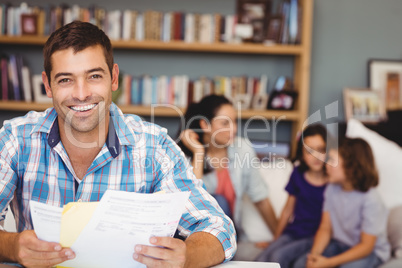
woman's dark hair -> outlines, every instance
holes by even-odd
[[[309,168],[305,162],[303,156],[303,150],[304,144],[303,139],[307,137],[312,136],[319,135],[324,141],[327,145],[327,131],[325,127],[323,125],[319,124],[312,124],[314,125],[310,125],[304,129],[297,143],[297,148],[296,152],[295,161],[299,161],[299,167],[298,167],[301,172],[306,172]],[[325,164],[324,167],[325,169]]]
[[[44,59],[44,66],[45,72],[50,84],[50,75],[52,68],[51,55],[57,51],[66,49],[73,48],[75,54],[91,46],[100,45],[103,49],[106,62],[111,75],[112,75],[113,61],[113,52],[110,40],[104,32],[95,25],[88,22],[74,21],[61,27],[52,33],[45,44],[43,51]]]
[[[368,143],[360,138],[345,138],[340,141],[338,152],[343,161],[343,166],[345,174],[347,179],[350,180],[354,188],[355,189],[362,192],[367,192],[370,188],[378,185],[379,180],[372,151]]]
[[[198,134],[200,143],[203,143],[203,137],[204,133],[201,129],[200,122],[201,120],[205,120],[209,123],[215,117],[218,111],[222,106],[227,104],[232,105],[232,103],[225,97],[221,95],[216,95],[212,94],[204,97],[200,102],[190,104],[186,111],[185,116],[184,125],[181,125],[177,137],[179,138],[182,131],[189,129],[194,130]],[[191,151],[179,140],[178,145],[187,156],[192,157],[193,155]]]

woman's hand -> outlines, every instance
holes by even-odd
[[[309,254],[307,258],[307,262],[306,267],[309,268],[328,268],[333,267],[330,262],[329,259],[321,255],[313,254]]]
[[[204,153],[205,151],[204,145],[199,141],[199,137],[197,133],[194,131],[190,129],[185,129],[181,134],[180,138],[183,143],[193,154],[200,153]]]

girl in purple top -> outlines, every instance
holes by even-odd
[[[257,257],[256,261],[278,262],[282,268],[292,267],[294,261],[299,257],[308,252],[312,245],[314,236],[318,228],[321,219],[323,198],[323,194],[326,184],[327,179],[325,173],[325,167],[324,163],[326,156],[327,131],[321,124],[309,125],[303,132],[297,146],[296,159],[300,164],[294,168],[288,183],[285,189],[289,194],[287,202],[281,214],[273,242]]]
[[[348,268],[375,268],[390,258],[390,246],[386,237],[387,212],[377,191],[378,177],[372,152],[367,142],[361,139],[350,139],[346,138],[341,143],[338,150],[330,149],[327,165],[327,170],[329,177],[329,184],[325,190],[322,221],[315,237],[313,246],[309,254],[298,259],[295,266],[313,268],[333,267]]]

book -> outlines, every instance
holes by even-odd
[[[0,60],[1,73],[1,77],[2,99],[5,100],[9,100],[8,92],[9,92],[8,86],[9,84],[8,66],[8,62],[6,57],[1,57]]]
[[[27,66],[23,66],[21,70],[22,76],[22,81],[24,93],[24,97],[25,101],[30,102],[32,102],[33,101],[32,96],[32,83],[31,79],[30,70]]]
[[[10,55],[9,60],[9,78],[11,82],[12,86],[12,90],[14,98],[12,99],[19,101],[21,100],[20,88],[18,76],[17,60],[15,55]]]

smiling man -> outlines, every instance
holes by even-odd
[[[74,201],[99,201],[106,190],[111,189],[141,193],[191,191],[189,200],[179,223],[178,232],[186,241],[169,237],[151,237],[150,242],[153,246],[138,245],[132,249],[133,259],[150,267],[202,267],[214,265],[232,258],[236,249],[235,233],[231,220],[224,214],[215,201],[204,189],[201,180],[197,180],[183,154],[167,133],[166,129],[144,121],[134,115],[123,115],[121,111],[112,101],[112,92],[118,89],[119,65],[114,64],[111,44],[109,38],[95,26],[89,23],[75,21],[55,31],[49,38],[44,47],[44,71],[42,76],[47,95],[52,98],[54,107],[42,112],[30,112],[25,116],[6,121],[0,133],[0,224],[4,220],[8,204],[14,212],[18,233],[0,232],[0,261],[17,262],[27,267],[50,267],[76,256],[70,248],[62,248],[59,244],[39,240],[32,229],[29,202],[33,200],[59,207]]]

